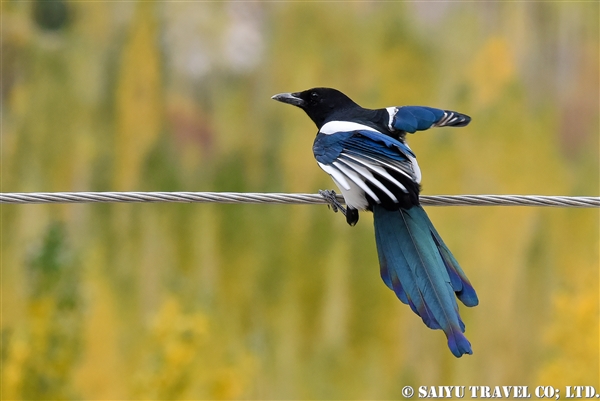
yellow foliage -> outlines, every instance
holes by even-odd
[[[236,399],[246,393],[249,384],[248,378],[252,376],[253,358],[244,352],[231,358],[213,345],[219,341],[211,331],[209,321],[204,314],[197,312],[185,312],[178,298],[172,296],[165,299],[153,320],[150,330],[142,344],[144,350],[152,350],[143,352],[136,374],[136,382],[135,391],[136,397],[151,399],[172,399],[193,398],[193,394],[204,394],[205,397],[213,399]]]
[[[582,285],[581,293],[572,293],[560,294],[553,300],[553,311],[554,321],[550,324],[550,328],[545,334],[542,341],[554,351],[546,355],[547,363],[540,372],[538,377],[539,383],[550,383],[554,386],[592,385],[598,387],[600,380],[598,373],[598,357],[600,353],[598,340],[600,336],[599,325],[600,317],[598,301],[598,292],[593,282]],[[585,275],[579,275],[582,279]]]
[[[492,103],[502,92],[514,77],[515,71],[515,62],[513,52],[508,43],[505,39],[498,37],[491,37],[485,41],[481,49],[474,56],[468,71],[467,79],[471,82],[472,87],[474,91],[474,103],[484,107]]]
[[[158,46],[157,25],[153,3],[143,2],[136,5],[135,17],[131,25],[127,40],[123,48],[116,89],[116,96],[115,105],[116,109],[115,166],[115,180],[114,185],[116,190],[129,190],[136,188],[144,159],[157,138],[163,123],[161,70]]]

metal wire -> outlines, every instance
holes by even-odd
[[[326,200],[319,194],[283,193],[246,193],[224,192],[58,192],[46,193],[0,193],[0,203],[5,204],[77,203],[127,203],[148,202],[152,203],[163,202],[197,203],[262,204],[327,204]],[[428,206],[536,206],[557,207],[600,208],[600,197],[539,196],[535,195],[434,195],[434,196],[420,196],[421,204]],[[343,196],[337,195],[340,203],[344,202]]]

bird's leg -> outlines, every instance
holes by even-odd
[[[319,194],[327,201],[329,207],[336,213],[339,209],[346,218],[347,223],[352,226],[353,226],[358,222],[359,218],[359,214],[358,210],[350,207],[345,208],[337,199],[335,191],[331,190],[319,190]]]

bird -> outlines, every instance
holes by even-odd
[[[369,109],[361,107],[342,92],[332,88],[318,87],[298,92],[276,94],[271,99],[298,107],[306,113],[318,129],[313,145],[313,153],[319,167],[331,176],[344,198],[345,208],[337,201],[334,191],[322,192],[335,211],[339,207],[345,215],[347,223],[352,226],[359,221],[359,211],[373,212],[375,239],[380,268],[380,274],[384,282],[404,304],[408,304],[413,312],[419,316],[427,327],[441,330],[445,333],[450,351],[458,358],[465,354],[472,354],[471,344],[465,335],[465,325],[459,313],[457,298],[468,307],[476,306],[479,301],[475,290],[457,261],[438,233],[419,201],[421,186],[421,172],[414,153],[406,142],[406,134],[435,127],[464,127],[472,120],[469,116],[453,111],[421,106],[406,106]]]

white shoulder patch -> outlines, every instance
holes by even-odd
[[[391,130],[389,131],[393,131],[395,130],[392,125],[394,117],[396,114],[398,110],[398,107],[387,107],[386,109],[389,115],[388,128]]]
[[[319,132],[328,135],[334,134],[340,132],[349,132],[353,131],[362,130],[376,131],[375,129],[362,124],[357,123],[348,121],[330,121],[322,126]]]

